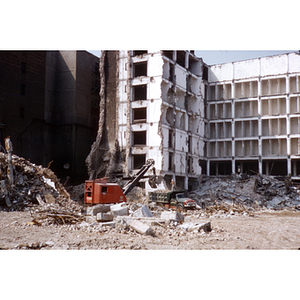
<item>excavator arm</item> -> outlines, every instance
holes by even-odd
[[[149,169],[153,166],[155,162],[154,159],[148,159],[146,162],[138,172],[134,175],[132,179],[127,182],[123,187],[122,190],[124,195],[128,194],[136,185],[139,181]],[[155,181],[153,178],[153,176],[151,176],[149,182],[150,186],[155,188],[156,186]],[[154,171],[154,178],[155,176],[155,170],[153,167]]]

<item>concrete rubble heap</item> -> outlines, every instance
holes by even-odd
[[[296,185],[293,185],[289,178],[284,178],[280,180],[276,177],[260,174],[253,176],[236,176],[219,178],[217,177],[205,179],[199,189],[190,193],[190,196],[193,197],[201,208],[209,212],[213,208],[217,210],[228,210],[229,204],[231,209],[242,210],[240,209],[248,210],[249,208],[254,209],[259,209],[264,208],[278,210],[286,208],[293,209],[300,209],[300,191]]]

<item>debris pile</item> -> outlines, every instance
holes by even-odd
[[[268,176],[260,174],[250,177],[243,177],[220,178],[216,177],[208,179],[202,183],[202,186],[197,190],[190,193],[190,196],[197,201],[198,205],[203,209],[210,207],[215,210],[225,210],[224,205],[230,204],[234,208],[242,211],[250,208],[257,209],[265,208],[277,210],[286,208],[295,209],[300,209],[300,196],[298,188],[292,185],[291,180],[287,178],[280,180],[272,176]],[[219,207],[220,203],[224,206]]]
[[[55,210],[69,209],[68,210],[73,213],[80,212],[81,208],[72,201],[69,194],[64,187],[59,181],[53,171],[48,168],[36,165],[23,158],[16,155],[12,155],[11,166],[7,154],[0,152],[0,180],[1,184],[0,193],[0,205],[4,209],[8,207],[9,211],[25,209],[34,209],[36,214],[38,209],[45,217],[45,210],[49,210],[49,216]],[[12,181],[9,180],[8,174],[12,175]],[[9,172],[8,170],[13,170]]]

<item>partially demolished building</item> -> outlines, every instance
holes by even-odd
[[[299,124],[300,76],[300,59],[299,52],[210,66],[206,65],[201,58],[196,57],[193,51],[114,51],[114,58],[117,63],[114,67],[115,84],[115,112],[105,117],[111,123],[114,118],[115,134],[110,133],[110,138],[117,140],[124,164],[123,171],[129,174],[140,168],[148,158],[154,158],[157,175],[161,176],[166,184],[170,188],[171,179],[175,181],[177,188],[190,189],[197,187],[201,174],[210,175],[228,175],[241,172],[250,174],[261,173],[271,175],[290,175],[297,176],[300,172],[299,146],[300,136]],[[146,183],[146,190],[152,190]]]
[[[136,172],[150,157],[155,160],[156,175],[163,180],[157,188],[171,188],[172,179],[178,189],[196,189],[202,175],[229,175],[237,173],[298,176],[300,172],[300,53],[292,53],[209,66],[192,51],[180,50],[140,51],[102,51],[100,59],[84,51],[1,52],[0,131],[1,143],[6,136],[11,135],[16,153],[45,166],[53,160],[52,169],[61,177],[74,177],[69,181],[76,182],[85,179],[87,166],[90,179],[107,176],[111,177],[115,173],[130,175]],[[89,155],[90,146],[96,135],[98,121],[98,131],[96,140]],[[146,191],[152,190],[145,179]]]

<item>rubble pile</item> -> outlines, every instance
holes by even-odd
[[[300,196],[298,188],[292,185],[291,179],[280,180],[272,176],[268,176],[259,174],[251,177],[247,176],[242,177],[220,178],[218,177],[210,178],[203,182],[199,189],[190,193],[190,195],[198,204],[203,209],[209,207],[214,210],[224,210],[224,207],[219,207],[218,205],[236,205],[241,212],[249,209],[250,206],[253,209],[259,209],[264,208],[278,210],[286,208],[295,209],[300,209]]]
[[[8,155],[4,153],[0,152],[0,180],[1,184],[0,193],[0,206],[4,209],[14,210],[29,209],[38,210],[41,206],[43,210],[47,209],[53,213],[53,210],[64,207],[64,209],[74,212],[80,212],[81,208],[72,201],[69,194],[64,187],[59,181],[53,171],[48,168],[36,165],[23,158],[16,155],[12,155],[12,160],[13,180],[11,185],[8,176],[9,164]]]

